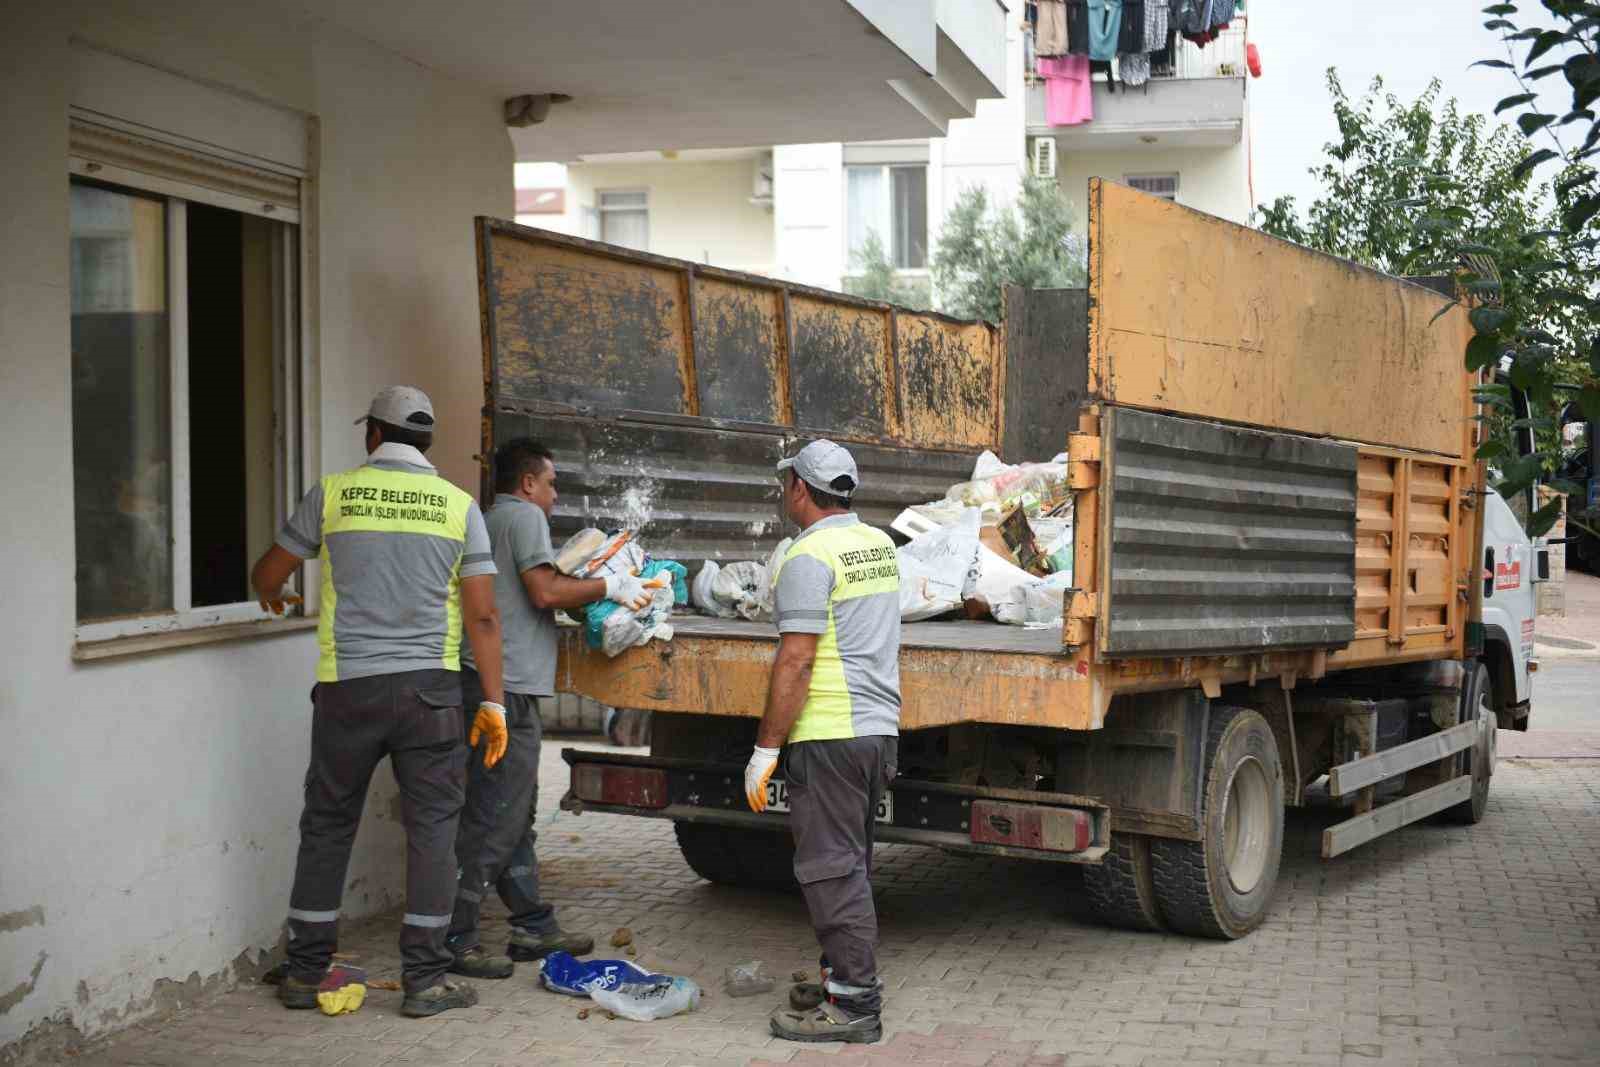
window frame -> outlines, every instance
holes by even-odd
[[[931,204],[928,188],[930,165],[926,160],[900,160],[881,162],[847,162],[842,165],[841,179],[843,192],[841,197],[844,276],[851,277],[854,250],[851,246],[849,230],[849,171],[854,170],[878,170],[882,175],[887,194],[884,199],[887,211],[879,233],[891,262],[897,262],[899,258],[894,243],[896,235],[894,222],[895,208],[893,170],[921,170],[924,177],[923,195],[924,201],[923,226],[923,265],[919,267],[894,267],[895,275],[909,278],[925,276],[929,273],[928,262],[931,258],[929,209]]]
[[[302,208],[291,217],[267,204],[245,202],[197,187],[190,188],[135,169],[108,166],[74,156],[68,162],[68,184],[78,181],[160,198],[166,207],[166,267],[169,361],[169,428],[172,560],[171,609],[88,621],[74,619],[75,643],[87,644],[166,633],[181,633],[273,619],[254,599],[219,605],[193,606],[192,583],[188,306],[187,205],[193,201],[282,223],[272,249],[273,293],[273,428],[277,475],[273,480],[273,532],[284,522],[301,495],[307,347],[302,325],[306,322],[306,244],[303,226],[305,185],[297,180]],[[302,570],[290,583],[301,594],[308,581]]]
[[[634,250],[648,252],[652,241],[651,202],[650,189],[645,186],[595,188],[595,203],[594,207],[597,241],[616,244],[607,240],[605,221],[607,213],[629,214],[642,212],[644,216],[644,248]],[[640,195],[643,199],[643,205],[617,205],[609,207],[605,206],[605,197],[610,195]]]

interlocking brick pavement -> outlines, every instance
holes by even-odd
[[[1328,809],[1292,813],[1274,910],[1264,926],[1242,942],[1224,943],[1105,930],[1068,917],[1071,875],[1057,865],[954,856],[903,846],[881,848],[876,876],[888,994],[885,1041],[872,1047],[797,1046],[770,1038],[765,1020],[778,995],[733,1000],[720,989],[725,966],[758,957],[774,975],[814,966],[816,951],[799,897],[714,887],[696,879],[679,857],[669,825],[649,820],[555,811],[567,772],[552,741],[542,764],[540,848],[547,888],[565,925],[604,937],[621,925],[634,931],[642,964],[694,977],[707,991],[699,1011],[650,1024],[576,1015],[585,1002],[540,991],[528,964],[507,982],[479,982],[481,1005],[423,1021],[398,1017],[399,993],[374,990],[359,1014],[338,1018],[282,1010],[267,987],[246,985],[170,1020],[138,1027],[73,1061],[87,1065],[263,1063],[351,1067],[398,1063],[561,1064],[718,1067],[737,1064],[1112,1064],[1497,1065],[1600,1061],[1600,761],[1504,761],[1497,770],[1488,818],[1476,828],[1420,823],[1327,863],[1318,857],[1321,830],[1339,817]],[[398,977],[397,914],[348,926],[341,946],[379,977]]]

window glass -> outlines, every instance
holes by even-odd
[[[606,242],[642,251],[648,251],[648,198],[645,192],[616,191],[599,193],[600,239]]]
[[[896,167],[891,170],[893,181],[892,201],[894,242],[893,251],[895,266],[900,269],[920,269],[926,266],[927,250],[926,246],[927,224],[926,168],[921,166],[909,167]]]
[[[166,205],[162,200],[75,182],[70,187],[70,305],[77,608],[80,620],[171,610],[172,606],[172,521],[170,431],[170,333],[167,276]]]
[[[884,168],[880,166],[848,166],[846,170],[846,235],[849,266],[854,267],[865,246],[869,233],[876,232],[886,248],[892,240],[888,225],[889,215],[889,190]]]

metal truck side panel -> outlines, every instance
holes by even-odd
[[[1108,584],[1101,592],[1100,651],[1109,656],[1211,654],[1279,648],[1341,646],[1355,633],[1356,446],[1336,442],[1240,428],[1122,408],[1104,410],[1103,547],[1109,551]]]
[[[1090,279],[1089,322],[1089,390],[1094,400],[1459,457],[1468,455],[1470,380],[1462,368],[1462,354],[1473,330],[1459,307],[1434,320],[1444,301],[1438,293],[1100,179],[1091,179],[1089,193]]]

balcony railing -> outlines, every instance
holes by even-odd
[[[1152,63],[1151,80],[1170,81],[1238,77],[1246,76],[1247,18],[1240,16],[1230,21],[1228,29],[1222,31],[1203,48],[1180,36],[1176,37],[1171,62],[1167,64]],[[1107,78],[1102,72],[1093,76],[1096,82],[1103,83]],[[1037,77],[1034,70],[1028,72],[1030,82]]]

